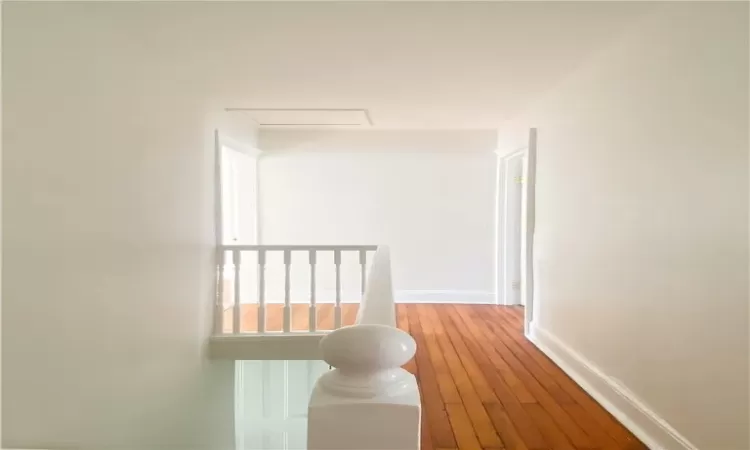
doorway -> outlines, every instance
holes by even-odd
[[[498,304],[508,306],[524,306],[525,328],[527,332],[533,317],[534,306],[533,285],[533,248],[535,200],[536,162],[536,129],[530,129],[526,143],[516,149],[498,156],[497,179],[497,284]]]
[[[222,253],[221,247],[227,245],[255,245],[259,243],[260,235],[258,189],[258,159],[261,153],[258,149],[235,140],[215,130],[215,149],[216,177],[215,181],[216,197],[216,212],[215,225],[217,250]],[[234,303],[234,292],[236,272],[232,252],[224,252],[223,270],[218,280],[221,300],[216,306],[216,315],[223,315]],[[253,295],[253,287],[256,283],[257,275],[250,268],[255,267],[252,261],[243,261],[239,269],[240,285],[248,287],[240,291],[240,303],[252,303],[256,301]],[[222,254],[217,253],[217,261]]]
[[[524,166],[527,157],[525,149],[505,157],[503,167],[504,195],[503,228],[505,247],[502,265],[504,269],[502,275],[505,305],[525,305],[525,300],[521,294],[522,232],[522,215]]]

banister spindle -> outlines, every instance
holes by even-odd
[[[217,293],[215,305],[215,311],[214,334],[223,334],[223,318],[224,310],[223,306],[224,302],[224,278],[225,256],[224,251],[220,249],[218,252],[218,258]]]
[[[241,306],[240,285],[240,274],[241,254],[241,250],[234,250],[233,253],[234,275],[234,294],[233,317],[233,333],[236,334],[240,333]]]
[[[335,278],[335,298],[334,325],[334,329],[340,328],[342,324],[341,301],[341,275],[340,271],[341,261],[341,250],[334,250]]]
[[[261,249],[258,252],[258,325],[257,329],[259,334],[265,332],[265,328],[266,322],[265,317],[266,313],[265,296],[265,273],[266,251],[267,250]]]
[[[366,272],[367,254],[366,250],[359,250],[359,260],[361,268],[361,293],[364,294],[366,287]]]
[[[309,320],[309,330],[312,332],[317,330],[317,322],[316,299],[316,272],[315,268],[316,264],[316,250],[309,250],[310,276],[310,297]]]
[[[285,281],[284,301],[285,303],[284,308],[283,331],[286,332],[291,332],[291,306],[290,283],[290,274],[291,254],[291,250],[284,250]]]

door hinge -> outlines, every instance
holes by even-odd
[[[516,290],[520,289],[521,285],[520,281],[513,281],[511,287],[512,285],[512,289]]]
[[[518,184],[523,184],[525,180],[524,181],[524,177],[520,176],[516,176],[515,178],[514,176],[514,182]]]

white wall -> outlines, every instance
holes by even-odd
[[[0,447],[2,447],[2,375],[2,359],[1,355],[2,345],[2,318],[1,314],[2,304],[2,258],[0,258]],[[2,253],[2,207],[2,146],[2,126],[0,126],[0,256]],[[0,58],[0,105],[2,102],[2,58]],[[2,6],[0,6],[0,48],[2,48]],[[0,108],[0,124],[2,124],[2,108]]]
[[[284,144],[298,151],[283,151],[261,132],[261,147],[276,149],[265,152],[259,161],[263,244],[388,244],[392,249],[394,288],[403,300],[431,300],[460,301],[493,301],[494,265],[493,257],[494,237],[495,173],[494,139],[490,133],[463,133],[464,139],[457,139],[455,133],[435,132],[411,140],[408,133],[383,132],[349,135],[342,132],[318,139],[310,139],[299,145]],[[332,286],[332,265],[320,265],[321,282]],[[281,142],[282,133],[277,133],[274,143]],[[446,152],[445,143],[456,144]]]
[[[673,427],[698,449],[733,450],[750,448],[748,437],[748,46],[747,3],[674,3],[545,95],[502,134],[503,139],[532,125],[539,128],[535,252],[537,332],[560,352],[572,350]],[[629,418],[652,438],[654,447],[685,448],[636,411]],[[557,355],[575,363],[575,354]],[[623,401],[612,396],[615,406]]]
[[[186,68],[176,64],[169,40],[148,40],[155,30],[141,25],[133,10],[78,4],[43,5],[3,3],[3,280],[3,447],[18,448],[139,449],[228,449],[233,447],[233,364],[205,360],[204,349],[211,324],[213,281],[213,144],[210,118],[205,115],[205,105],[184,94],[200,88],[177,81]],[[150,17],[160,18],[158,6]]]

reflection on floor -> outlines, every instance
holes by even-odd
[[[258,449],[275,450],[306,449],[307,409],[309,397],[316,379],[329,368],[323,361],[298,361],[238,361],[237,407],[236,411],[237,449],[242,450]]]
[[[502,307],[487,305],[412,305],[398,304],[397,308],[399,327],[410,332],[417,342],[417,356],[404,367],[416,375],[420,386],[423,407],[422,450],[449,449],[569,449],[646,450],[641,443],[523,336],[523,309],[518,307]],[[322,361],[238,361],[242,370],[238,406],[238,432],[242,449],[304,449],[306,440],[306,409],[310,391],[316,379],[328,368]]]

